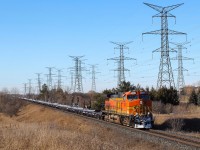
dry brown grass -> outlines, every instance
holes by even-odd
[[[135,138],[123,132],[118,131],[114,131],[114,129],[105,127],[104,126],[82,118],[67,114],[61,112],[35,105],[30,104],[22,109],[18,115],[18,116],[10,118],[4,115],[0,115],[1,122],[0,123],[0,149],[8,150],[13,149],[28,149],[45,150],[43,149],[53,150],[57,149],[64,150],[68,149],[73,150],[111,150],[115,149],[116,150],[127,149],[125,150],[144,149],[163,149],[160,145],[147,142],[148,141],[143,141],[139,138]]]
[[[163,123],[166,119],[174,117],[177,118],[177,117],[184,118],[200,118],[200,106],[196,106],[196,105],[191,104],[189,105],[185,105],[171,106],[167,105],[166,108],[167,106],[166,110],[167,109],[169,108],[167,107],[171,107],[172,111],[171,112],[162,114],[163,113],[154,113],[154,115],[156,119],[157,120],[155,120],[157,124],[159,124]]]

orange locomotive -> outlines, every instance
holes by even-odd
[[[152,128],[153,123],[152,110],[152,102],[149,97],[149,96],[146,92],[142,91],[129,91],[131,92],[126,92],[120,97],[117,95],[112,95],[109,99],[105,101],[105,111],[103,112],[104,114],[104,119],[108,121],[119,122],[124,125],[131,126],[135,128]]]

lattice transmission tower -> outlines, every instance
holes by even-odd
[[[75,89],[73,88],[74,86],[74,78],[73,77],[74,75],[72,71],[70,72],[71,78],[71,90]]]
[[[92,71],[91,72],[92,76],[92,80],[91,91],[95,91],[96,93],[96,81],[97,77],[96,79],[96,74],[100,72],[96,72],[96,70],[97,64],[93,65],[90,65]]]
[[[192,58],[190,58],[182,56],[182,51],[183,49],[187,49],[187,48],[183,46],[187,44],[190,42],[186,42],[182,43],[171,43],[177,46],[176,47],[175,49],[178,49],[178,56],[174,58],[171,59],[174,60],[178,60],[178,68],[174,70],[178,71],[177,84],[177,88],[180,94],[182,88],[185,86],[184,74],[182,73],[185,71],[189,71],[183,67],[183,60],[195,60]]]
[[[29,85],[28,87],[29,97],[31,93],[32,95],[32,86],[31,79],[28,79],[29,82],[28,83]]]
[[[51,90],[52,90],[52,86],[53,78],[51,77],[55,74],[52,74],[52,71],[54,67],[45,67],[47,68],[49,72],[47,76],[47,81],[48,89]]]
[[[49,74],[45,74],[46,80],[46,84],[48,87],[49,79]]]
[[[118,72],[118,79],[117,86],[119,86],[124,80],[125,82],[125,73],[126,71],[130,71],[130,70],[125,68],[124,65],[124,61],[127,60],[136,60],[136,59],[128,57],[125,57],[124,54],[124,49],[129,49],[126,45],[130,44],[131,43],[133,42],[132,41],[128,42],[123,42],[125,43],[117,42],[110,42],[116,45],[118,46],[113,49],[118,49],[120,50],[120,54],[119,57],[111,58],[106,60],[114,60],[116,61],[118,65],[117,69],[115,69],[113,70]]]
[[[37,85],[38,89],[38,94],[41,90],[41,73],[36,73],[37,77],[37,81],[38,87]]]
[[[143,3],[146,5],[159,12],[159,13],[153,16],[153,18],[156,17],[160,17],[161,19],[161,28],[162,29],[144,33],[142,34],[150,34],[161,35],[161,46],[160,48],[153,51],[154,52],[160,52],[161,54],[159,70],[157,84],[157,88],[167,87],[171,87],[171,86],[175,87],[174,79],[171,65],[170,56],[170,52],[175,52],[174,50],[169,48],[169,35],[186,35],[186,33],[176,31],[168,29],[168,17],[177,18],[169,12],[172,11],[172,10],[184,4],[183,3],[175,5],[164,7],[158,6],[146,3]]]
[[[82,77],[83,79],[82,74],[82,72],[85,68],[82,67],[82,62],[81,58],[85,56],[68,56],[70,57],[74,60],[75,64],[75,65],[72,69],[73,72],[74,70],[74,77],[75,83],[74,81],[74,85],[73,89],[74,87],[74,92],[83,92]]]
[[[24,95],[28,94],[27,93],[27,83],[24,83]]]
[[[62,89],[62,77],[66,77],[61,75],[63,74],[62,73],[63,71],[62,70],[64,69],[56,69],[58,73],[57,78],[58,78],[57,81],[57,89]]]

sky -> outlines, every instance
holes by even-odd
[[[160,18],[151,18],[158,12],[143,4],[143,2],[161,6],[167,6],[182,3],[185,4],[170,12],[176,16],[176,21],[169,17],[169,29],[187,33],[187,39],[190,43],[186,45],[187,49],[183,51],[183,56],[195,59],[193,61],[183,61],[183,65],[188,71],[184,72],[184,76],[186,85],[196,85],[199,83],[200,71],[200,54],[199,50],[200,44],[200,1],[194,0],[148,0],[144,1],[140,0],[102,0],[98,1],[90,0],[28,0],[0,0],[0,53],[0,90],[5,88],[10,89],[17,88],[22,94],[24,91],[24,83],[28,83],[28,79],[31,79],[33,88],[37,86],[36,73],[41,73],[42,83],[46,82],[47,67],[54,67],[58,69],[63,69],[62,76],[62,84],[65,89],[70,88],[71,82],[70,67],[74,67],[75,63],[69,56],[83,56],[84,62],[83,66],[88,70],[92,70],[89,64],[98,64],[96,70],[101,73],[96,74],[96,88],[99,93],[105,89],[109,89],[117,86],[117,72],[112,71],[118,66],[115,62],[107,59],[119,56],[119,50],[113,48],[116,46],[109,41],[122,42],[134,41],[128,45],[129,50],[125,50],[125,56],[137,59],[137,61],[125,61],[125,68],[130,69],[126,74],[126,80],[135,85],[139,84],[143,87],[156,87],[159,68],[160,57],[160,53],[152,53],[152,51],[160,47],[161,42],[159,35],[146,35],[142,38],[142,33],[160,29]],[[88,92],[91,88],[92,81],[90,71],[83,71],[83,88],[84,92]],[[186,41],[186,37],[182,35],[169,36],[169,41],[181,43]],[[173,70],[178,67],[178,61],[171,60]],[[57,72],[55,68],[52,73],[56,75],[53,78],[53,82],[57,83]],[[177,84],[178,71],[173,71],[174,77],[175,84]],[[177,53],[170,53],[170,57],[176,57]],[[173,44],[169,47],[175,47]]]

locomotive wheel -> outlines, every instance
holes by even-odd
[[[121,125],[123,125],[123,117],[121,116],[120,115],[119,120]]]
[[[123,125],[128,126],[129,126],[129,117],[125,117],[123,123]]]
[[[129,126],[129,117],[121,116],[120,117],[120,124],[127,126]]]

